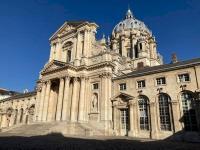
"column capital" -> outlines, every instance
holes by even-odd
[[[64,76],[65,80],[70,80],[71,76],[65,76],[65,78]]]
[[[129,100],[128,105],[132,106],[137,104],[134,102],[136,101],[131,100]]]
[[[61,81],[65,79],[66,78],[63,76],[58,79]]]
[[[73,80],[74,82],[78,82],[79,78],[78,77],[74,77]]]
[[[51,84],[51,80],[47,80],[46,83],[47,84]]]
[[[99,77],[102,78],[111,78],[112,76],[112,74],[108,72],[103,73],[99,74]]]

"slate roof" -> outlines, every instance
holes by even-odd
[[[123,75],[119,77],[115,77],[114,80],[120,79],[128,77],[136,77],[146,75],[158,73],[169,71],[185,68],[197,65],[200,65],[200,58],[195,58],[197,59],[192,59],[184,61],[176,62],[178,63],[167,64],[156,66],[150,67],[146,67],[142,69],[131,72],[125,75]]]

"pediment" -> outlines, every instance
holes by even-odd
[[[52,35],[49,40],[51,40],[57,37],[59,37],[66,34],[67,33],[72,31],[77,28],[77,27],[85,22],[86,21],[70,21],[66,22]]]
[[[124,101],[128,101],[134,99],[134,96],[131,95],[127,93],[121,92],[119,92],[119,93],[112,97],[111,100],[114,101],[119,101],[123,100]]]
[[[42,74],[53,71],[54,70],[56,70],[63,67],[64,65],[65,67],[65,63],[58,61],[54,60],[50,62],[51,63],[46,64],[41,73]]]

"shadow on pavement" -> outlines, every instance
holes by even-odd
[[[104,139],[106,140],[100,139],[92,139],[69,137],[64,137],[62,134],[56,133],[40,136],[24,137],[16,136],[4,137],[0,137],[0,150],[150,150],[154,149],[159,150],[199,150],[200,148],[200,144],[198,143],[192,143],[178,142],[166,140],[154,141],[142,141],[131,139]]]

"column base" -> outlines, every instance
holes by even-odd
[[[129,130],[131,131],[128,131],[128,136],[131,137],[135,137],[135,132],[133,130]]]

